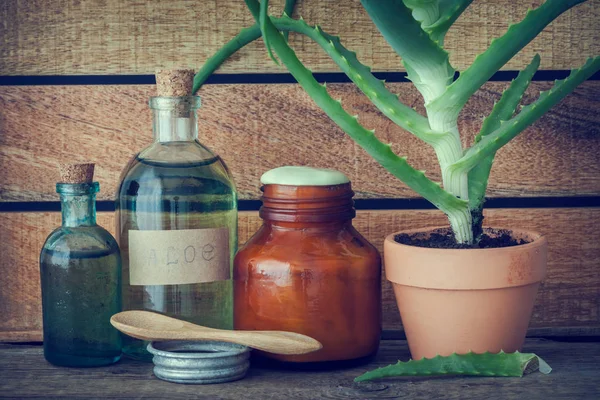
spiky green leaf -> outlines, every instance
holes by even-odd
[[[261,31],[264,43],[268,53],[269,57],[278,65],[280,64],[273,54],[269,40],[269,35],[265,34],[267,20],[269,19],[268,12],[268,0],[262,0],[260,3],[260,9],[259,24]]]
[[[476,354],[471,352],[463,355],[454,354],[447,356],[437,356],[431,359],[411,360],[407,362],[402,362],[373,370],[355,378],[355,382],[360,382],[390,377],[411,376],[432,376],[455,375],[518,377],[537,370],[545,374],[552,372],[550,366],[540,357],[532,353],[509,353],[501,352],[496,354],[490,353]]]
[[[286,0],[285,3],[284,9],[283,16],[287,16],[292,17],[296,2],[296,0]],[[283,34],[287,42],[289,35],[289,31],[284,31]]]
[[[440,17],[440,0],[403,0],[403,3],[412,11],[412,15],[414,19],[420,23],[423,29],[427,26],[431,25],[438,21]]]
[[[484,137],[467,151],[463,157],[450,167],[454,170],[459,170],[468,171],[474,167],[484,159],[498,150],[539,118],[546,112],[570,93],[581,83],[600,70],[600,56],[594,58],[590,58],[581,68],[572,70],[569,76],[563,80],[557,80],[552,88],[548,91],[542,92],[536,101],[526,106],[515,116],[508,121],[502,122],[499,128]]]
[[[493,40],[487,50],[477,56],[471,66],[461,73],[458,79],[452,83],[446,92],[432,103],[428,109],[434,110],[446,108],[450,103],[456,108],[456,115],[474,93],[496,72],[533,39],[551,22],[560,15],[572,7],[586,0],[547,0],[546,2],[534,10],[530,10],[521,22],[511,25],[503,36]]]
[[[206,61],[194,77],[192,94],[196,94],[210,76],[231,56],[236,52],[248,44],[261,37],[261,31],[259,25],[257,24],[244,28],[233,38],[222,47]]]
[[[360,0],[364,7],[375,24],[386,40],[401,57],[409,78],[421,93],[427,103],[441,95],[452,81],[454,76],[454,71],[449,62],[448,53],[430,38],[428,34],[421,28],[420,23],[413,18],[411,10],[400,0]]]
[[[502,121],[507,121],[513,116],[523,96],[540,64],[540,56],[536,54],[529,65],[522,71],[518,75],[511,83],[509,87],[505,90],[500,99],[494,106],[489,116],[484,120],[479,133],[474,140],[477,144],[482,138],[500,127]],[[470,209],[478,214],[482,209],[489,177],[495,154],[495,153],[488,156],[469,171],[468,179],[469,187],[469,205]]]
[[[376,106],[381,112],[401,127],[428,143],[437,143],[444,135],[431,130],[426,118],[421,115],[412,108],[407,106],[400,102],[397,95],[390,92],[382,81],[378,79],[371,73],[370,68],[360,63],[357,58],[355,53],[348,50],[341,44],[339,38],[328,34],[317,27],[312,27],[301,20],[296,20],[285,16],[281,18],[270,18],[279,31],[293,31],[307,36],[320,45],[323,49]],[[260,37],[260,31],[257,26],[243,30],[234,40],[229,42],[212,57],[207,62],[196,76],[194,83],[194,94],[216,68],[216,67],[235,51],[251,41]]]
[[[282,18],[278,26],[306,34],[323,48],[332,59],[340,68],[374,104],[380,111],[399,126],[415,135],[427,143],[435,143],[444,135],[431,130],[426,118],[419,114],[413,109],[400,102],[397,95],[390,92],[382,81],[377,78],[370,72],[370,68],[360,63],[357,58],[355,53],[348,50],[342,45],[339,38],[328,34],[318,27],[311,28],[303,21]]]
[[[414,18],[421,23],[421,28],[428,33],[431,39],[442,47],[446,33],[452,25],[470,4],[474,0],[403,0],[405,5],[411,9]]]
[[[256,24],[253,26],[241,29],[240,33],[228,42],[206,61],[194,78],[193,90],[192,93],[196,94],[197,92],[206,81],[210,75],[216,71],[223,63],[228,58],[244,46],[261,37],[260,25]],[[283,16],[292,16],[296,2],[296,0],[286,0]],[[287,31],[284,34],[287,41]]]
[[[480,132],[475,138],[475,142],[479,142],[483,137],[500,127],[501,121],[507,121],[513,116],[523,96],[540,64],[540,55],[536,54],[528,66],[523,70],[517,76],[503,93],[499,101],[496,103],[491,112],[484,120]]]
[[[266,25],[265,33],[271,36],[270,40],[275,51],[283,63],[298,82],[321,109],[345,132],[370,155],[392,174],[401,180],[419,194],[431,202],[437,207],[448,214],[452,214],[457,228],[461,227],[456,222],[468,214],[467,203],[451,195],[429,179],[421,172],[415,169],[407,163],[405,158],[399,157],[393,152],[389,146],[379,140],[372,131],[365,128],[354,118],[345,111],[340,103],[332,98],[324,87],[315,80],[311,73],[301,62],[269,18]],[[254,0],[246,0],[249,7],[255,19],[259,19],[259,4]]]

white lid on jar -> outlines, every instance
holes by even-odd
[[[284,166],[267,171],[263,174],[260,180],[262,185],[272,184],[279,185],[302,186],[329,186],[350,183],[349,179],[342,173],[336,170],[299,166]]]

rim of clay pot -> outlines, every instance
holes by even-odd
[[[546,276],[547,240],[545,236],[535,231],[497,227],[483,229],[498,231],[510,231],[513,237],[530,239],[530,243],[509,247],[477,249],[445,249],[420,247],[397,243],[393,238],[399,234],[428,233],[437,230],[450,229],[446,226],[406,230],[393,233],[386,237],[384,243],[385,274],[388,280],[401,285],[435,289],[458,290],[469,290],[492,289],[527,285],[539,282]]]

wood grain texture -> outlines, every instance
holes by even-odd
[[[0,75],[153,74],[156,68],[188,67],[198,68],[219,48],[238,33],[240,29],[255,23],[243,2],[235,0],[203,1],[184,0],[151,2],[132,0],[64,0],[51,2],[43,0],[4,0],[0,5]],[[600,54],[600,11],[592,0],[567,12],[556,20],[518,55],[506,65],[504,69],[522,69],[537,51],[542,57],[541,69],[570,69],[583,63],[586,57]],[[320,24],[326,32],[341,36],[345,46],[357,52],[360,60],[376,70],[395,71],[402,70],[400,59],[393,52],[379,33],[358,1],[300,0],[295,16],[302,15],[309,24]],[[445,44],[451,55],[451,63],[462,71],[488,46],[492,39],[504,33],[510,23],[520,22],[528,9],[540,5],[542,0],[513,1],[509,0],[482,0],[473,3],[449,32]],[[257,40],[226,63],[221,72],[282,72],[266,55],[262,41]],[[317,46],[304,36],[291,35],[291,43],[303,61],[315,71],[337,71],[337,67]],[[273,14],[281,14],[283,0],[273,1]]]
[[[154,95],[154,87],[144,86],[44,86],[34,87],[8,86],[0,87],[0,201],[44,201],[57,199],[54,184],[58,178],[56,164],[68,157],[75,160],[96,162],[96,176],[102,186],[98,199],[112,199],[122,170],[132,155],[152,142],[151,113],[147,105],[148,97]],[[338,169],[348,175],[359,198],[401,198],[416,197],[415,193],[383,169],[334,124],[297,85],[209,85],[201,91],[203,106],[199,111],[200,139],[225,160],[233,174],[241,200],[260,197],[259,178],[266,170],[283,165],[308,165]],[[600,109],[600,82],[588,81],[525,132],[498,152],[490,180],[488,197],[599,195],[600,191],[600,116],[595,110]],[[334,98],[341,98],[350,114],[359,114],[361,123],[372,129],[400,155],[407,155],[411,163],[437,181],[441,180],[438,164],[433,150],[388,120],[351,84],[331,84],[329,89]],[[484,117],[507,86],[508,82],[489,82],[472,98],[462,114],[459,125],[465,145],[470,144]],[[407,104],[415,106],[423,113],[422,100],[410,82],[388,85]],[[534,82],[524,101],[531,102],[539,91],[549,88],[550,82]]]
[[[554,368],[551,374],[532,373],[521,378],[463,377],[428,379],[409,377],[388,379],[358,384],[352,383],[355,377],[369,370],[395,363],[399,359],[406,361],[409,357],[406,341],[400,340],[385,340],[381,342],[379,354],[369,364],[330,371],[297,371],[281,369],[268,369],[253,364],[245,378],[236,382],[200,386],[171,384],[158,380],[152,373],[152,364],[126,359],[113,366],[83,369],[55,367],[44,361],[41,346],[0,344],[0,389],[3,397],[23,399],[33,398],[56,399],[118,398],[171,399],[287,399],[291,400],[310,399],[459,399],[463,400],[480,399],[498,400],[515,399],[596,399],[600,397],[600,342],[586,343],[558,342],[547,340],[527,339],[523,351],[537,353]]]
[[[539,292],[531,323],[532,328],[545,329],[546,335],[553,328],[558,328],[557,335],[565,335],[570,333],[563,328],[569,327],[575,334],[600,327],[600,244],[593,233],[600,221],[600,208],[573,208],[551,209],[491,209],[486,212],[488,224],[499,227],[517,227],[542,232],[547,236],[549,243],[548,275]],[[41,340],[41,314],[38,255],[45,239],[52,229],[60,224],[60,215],[56,213],[0,213],[0,313],[3,317],[0,321],[0,341],[30,341]],[[430,226],[440,226],[446,223],[445,216],[438,211],[428,210],[401,210],[397,211],[359,211],[353,225],[381,251],[385,235],[399,230]],[[383,330],[401,330],[401,324],[394,297],[390,284],[383,280]],[[261,224],[256,212],[241,212],[239,216],[239,241],[244,244]],[[112,213],[98,213],[99,224],[114,232],[114,219]]]

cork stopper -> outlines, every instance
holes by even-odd
[[[84,183],[93,183],[93,178],[95,163],[80,163],[78,164],[59,164],[59,168],[61,179],[61,183],[69,183],[73,184]]]
[[[163,70],[157,70],[156,75],[157,92],[160,97],[171,97],[192,96],[193,80],[195,74],[194,70],[188,69],[167,69]]]

